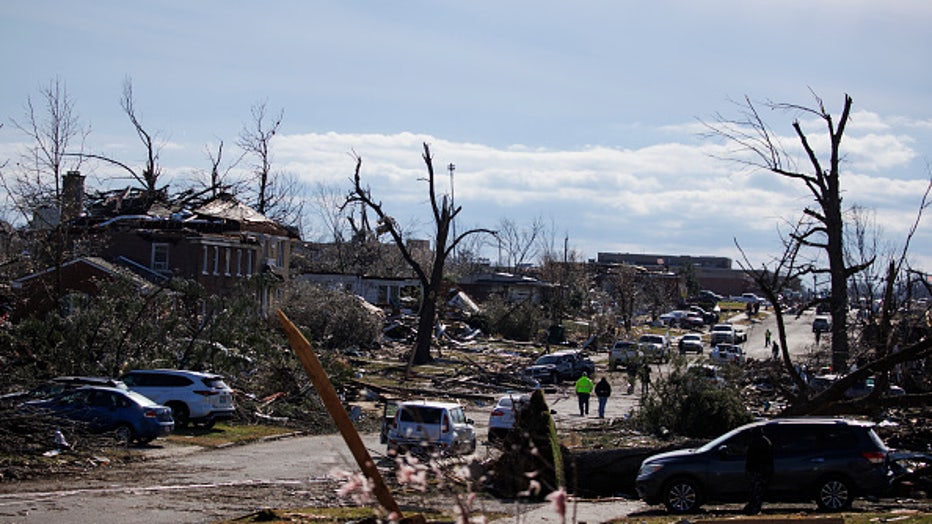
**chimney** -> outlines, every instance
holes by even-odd
[[[81,175],[79,171],[70,171],[63,177],[62,188],[62,201],[61,205],[62,213],[62,222],[65,223],[80,216],[83,211],[84,195],[84,183],[85,177]]]

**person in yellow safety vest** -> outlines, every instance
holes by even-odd
[[[584,371],[575,384],[575,388],[578,399],[579,408],[580,412],[580,416],[588,415],[589,409],[589,401],[590,395],[594,387],[593,381],[589,378],[587,373]]]

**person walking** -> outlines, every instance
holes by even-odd
[[[765,348],[771,346],[771,338],[772,334],[769,328],[765,331]]]
[[[608,399],[611,394],[611,386],[604,376],[603,376],[595,387],[595,392],[598,402],[598,418],[604,418],[605,414],[605,411]]]
[[[584,371],[575,384],[575,388],[578,400],[580,416],[588,415],[589,409],[589,398],[594,386],[592,381]]]
[[[642,396],[648,395],[650,386],[651,378],[651,372],[650,365],[645,362],[640,366],[639,371],[639,378],[641,382],[641,392]]]
[[[627,390],[627,394],[633,394],[635,388],[635,384],[637,379],[638,368],[635,363],[628,363],[626,372],[628,381]]]
[[[752,429],[751,438],[747,450],[745,465],[745,470],[749,485],[749,493],[748,502],[743,511],[749,515],[755,515],[760,513],[766,487],[774,471],[773,449],[772,442],[764,435],[762,427],[758,426]]]
[[[771,347],[772,349],[772,358],[773,360],[777,360],[779,356],[780,350],[780,346],[778,342],[774,341]]]

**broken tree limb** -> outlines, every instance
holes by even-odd
[[[282,311],[278,310],[277,315],[290,343],[308,374],[321,399],[335,423],[362,471],[373,483],[373,491],[381,506],[390,514],[402,515],[400,508],[389,490],[342,404],[337,393],[316,356],[310,344],[304,336]],[[423,522],[423,517],[412,516],[410,522]]]

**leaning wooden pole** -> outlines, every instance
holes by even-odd
[[[290,343],[311,379],[313,384],[362,471],[372,481],[374,494],[381,505],[389,514],[395,513],[400,519],[402,514],[400,509],[386,485],[347,413],[335,389],[324,371],[309,342],[284,313],[278,309],[277,314]],[[417,519],[406,519],[405,522],[417,522]]]

